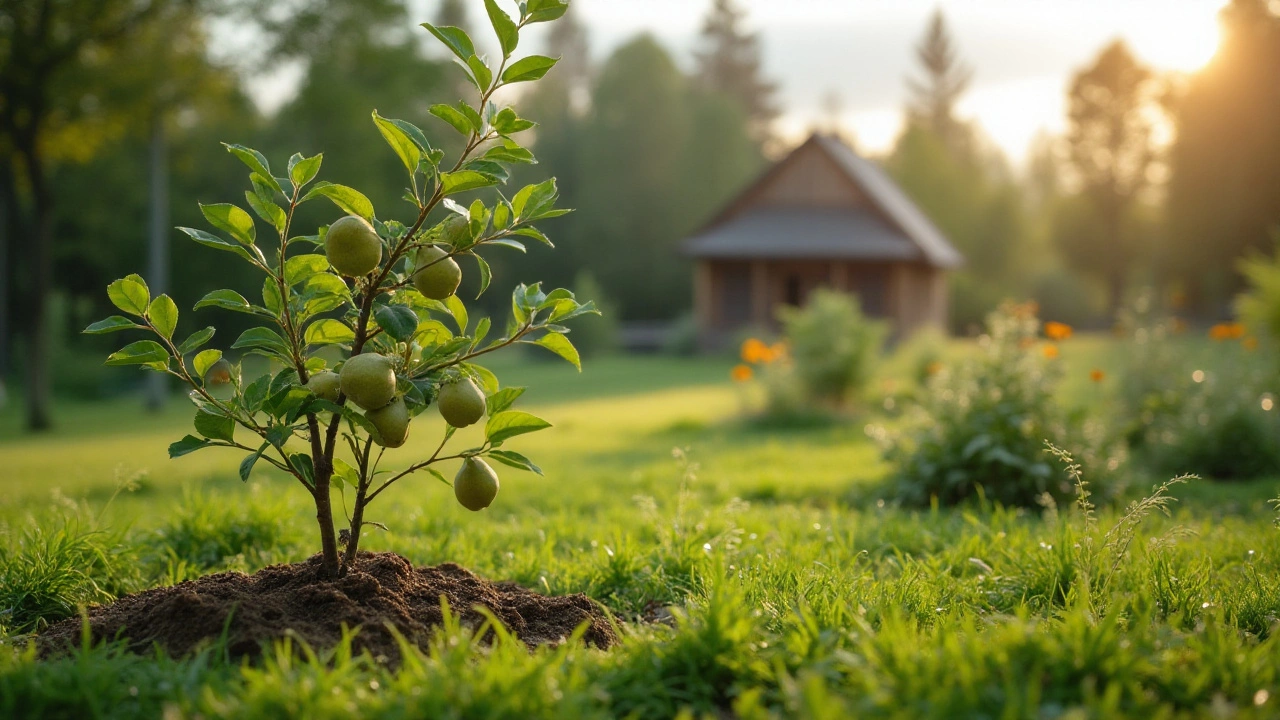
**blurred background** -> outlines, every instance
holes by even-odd
[[[563,57],[554,72],[523,95],[504,98],[540,125],[526,141],[540,160],[527,179],[556,175],[570,214],[544,228],[559,247],[493,259],[496,289],[534,280],[570,287],[608,310],[608,319],[575,329],[583,352],[690,352],[694,267],[681,245],[767,167],[816,132],[837,137],[881,166],[966,257],[950,279],[947,325],[954,334],[968,334],[1005,298],[1035,299],[1043,317],[1083,328],[1109,328],[1119,307],[1150,287],[1161,306],[1194,323],[1210,324],[1229,316],[1244,257],[1273,250],[1280,213],[1280,0],[1211,0],[1033,3],[1009,0],[859,2],[731,0],[575,0],[567,19],[530,36],[520,49]],[[169,292],[184,310],[217,286],[251,292],[257,283],[247,265],[187,242],[173,227],[202,225],[197,202],[233,202],[243,191],[243,169],[218,142],[252,145],[281,165],[292,152],[325,153],[322,178],[363,189],[384,219],[402,212],[399,162],[370,125],[371,110],[436,130],[426,108],[466,96],[462,74],[417,24],[426,21],[465,28],[485,47],[496,48],[481,0],[3,0],[0,11],[0,413],[14,418],[0,432],[51,427],[58,400],[91,401],[138,392],[144,381],[134,369],[102,366],[118,337],[79,335],[80,328],[112,312],[103,289],[111,280],[143,268],[154,293]],[[509,299],[495,291],[476,301],[480,311],[503,311]],[[239,318],[220,314],[219,335],[234,338]],[[187,312],[180,336],[209,320]],[[304,223],[332,221],[316,208]]]

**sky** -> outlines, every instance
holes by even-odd
[[[906,98],[905,78],[916,72],[914,48],[935,8],[943,10],[963,61],[973,69],[973,83],[957,109],[961,117],[976,121],[1015,164],[1021,164],[1038,132],[1060,133],[1064,130],[1065,94],[1071,75],[1089,63],[1106,43],[1118,37],[1125,39],[1141,60],[1162,71],[1191,72],[1212,57],[1218,38],[1217,12],[1228,0],[736,0],[748,12],[748,26],[761,36],[764,74],[778,86],[779,105],[784,109],[776,130],[787,140],[799,141],[810,128],[831,118],[829,98],[837,98],[839,123],[865,154],[886,152],[899,131]],[[650,32],[673,53],[682,66],[691,70],[702,17],[712,0],[572,0],[589,33],[593,58],[602,62],[615,47],[642,32]],[[280,91],[301,75],[296,68],[252,84],[262,96],[282,97]],[[410,0],[415,23],[432,19],[437,0]],[[472,25],[487,29],[481,0],[473,0]],[[538,48],[538,37],[531,37],[520,46]]]

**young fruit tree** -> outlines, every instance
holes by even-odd
[[[448,484],[439,467],[450,460],[462,462],[451,483],[458,503],[476,512],[490,505],[499,489],[498,477],[489,461],[541,473],[525,455],[502,447],[512,437],[549,427],[547,421],[511,408],[524,388],[501,388],[493,373],[475,362],[482,356],[518,344],[537,344],[579,366],[579,357],[561,322],[597,310],[562,288],[545,293],[537,284],[516,286],[504,332],[492,339],[489,317],[473,323],[457,293],[466,263],[474,265],[480,294],[489,286],[490,270],[479,251],[499,247],[524,251],[524,239],[551,244],[531,223],[561,215],[554,178],[521,189],[509,199],[496,190],[491,200],[459,204],[452,196],[504,184],[510,165],[534,163],[533,155],[513,138],[535,125],[492,99],[499,88],[540,79],[557,61],[537,54],[512,61],[522,28],[557,19],[568,9],[564,0],[520,1],[518,22],[488,0],[486,8],[502,51],[496,66],[478,54],[463,29],[423,25],[453,53],[479,95],[477,104],[433,105],[429,112],[466,138],[459,156],[449,159],[414,124],[373,114],[373,123],[408,171],[405,199],[413,208],[408,224],[377,217],[367,196],[352,187],[315,180],[323,157],[291,156],[286,177],[276,177],[262,153],[235,144],[226,147],[251,169],[247,205],[276,234],[273,243],[262,242],[251,214],[231,203],[201,205],[206,220],[223,235],[190,228],[179,228],[198,243],[235,254],[265,274],[260,305],[227,288],[211,292],[194,306],[243,312],[264,322],[240,335],[229,348],[268,358],[272,372],[243,382],[240,365],[208,347],[216,329],[209,326],[180,341],[174,336],[179,310],[167,295],[152,298],[142,277],[130,275],[108,286],[109,300],[124,313],[90,325],[84,332],[148,331],[157,337],[130,343],[107,358],[107,365],[135,365],[174,376],[190,386],[195,431],[168,447],[171,459],[213,446],[248,451],[238,470],[243,481],[260,461],[294,477],[314,499],[325,575],[341,575],[355,561],[368,506],[399,480],[421,470]],[[405,445],[414,419],[434,404],[445,425],[433,453],[391,473],[378,467],[385,449]],[[313,235],[294,235],[293,218],[298,206],[323,197],[346,213]],[[354,493],[348,532],[336,536],[330,495],[332,490]],[[455,430],[478,423],[488,414],[480,446],[446,452]],[[427,220],[437,208],[446,216],[431,226]]]

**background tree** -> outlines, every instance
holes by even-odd
[[[964,152],[972,132],[955,117],[956,104],[968,88],[972,78],[972,70],[960,61],[957,48],[951,36],[941,9],[937,9],[930,18],[925,34],[916,47],[916,56],[923,72],[923,79],[906,78],[911,97],[908,106],[908,122],[928,128],[948,147],[958,152]]]
[[[61,160],[88,158],[100,145],[102,138],[119,129],[109,114],[100,112],[103,102],[80,71],[93,72],[85,64],[130,44],[148,24],[191,4],[180,0],[35,0],[31,2],[7,4],[6,22],[0,24],[0,151],[6,153],[5,162],[13,168],[14,182],[5,184],[10,220],[10,236],[28,238],[13,259],[24,266],[22,295],[27,301],[16,309],[23,320],[27,344],[25,389],[28,427],[39,430],[51,426],[51,400],[49,296],[53,281],[55,197],[52,180],[54,165]],[[76,142],[61,142],[73,136]]]
[[[1233,0],[1221,13],[1221,43],[1213,61],[1191,78],[1185,93],[1174,105],[1175,141],[1170,153],[1171,177],[1168,191],[1167,220],[1169,239],[1168,272],[1184,286],[1190,301],[1216,314],[1225,312],[1231,295],[1241,286],[1236,263],[1249,249],[1267,250],[1273,242],[1269,232],[1280,225],[1280,17],[1265,0]]]
[[[744,29],[745,12],[732,0],[713,0],[712,7],[704,20],[701,35],[702,49],[697,52],[697,77],[704,87],[725,94],[739,102],[748,117],[752,136],[761,142],[768,138],[770,124],[779,112],[773,97],[777,87],[762,78],[759,36]]]
[[[1156,159],[1152,138],[1157,87],[1152,71],[1140,64],[1121,40],[1107,45],[1092,65],[1075,75],[1069,90],[1067,147],[1069,165],[1081,187],[1081,200],[1089,209],[1089,214],[1066,224],[1056,236],[1065,260],[1080,271],[1102,278],[1108,289],[1108,307],[1113,316],[1123,301],[1126,282],[1140,253],[1141,234],[1135,227],[1135,205],[1149,184],[1148,173]]]

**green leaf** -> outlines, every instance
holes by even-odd
[[[497,34],[503,53],[504,58],[510,56],[517,46],[519,38],[517,26],[507,14],[497,6],[495,0],[485,0],[486,10],[492,26]]]
[[[418,327],[419,321],[417,316],[412,309],[404,305],[387,305],[378,308],[374,314],[377,323],[388,335],[398,341],[408,341],[415,333]]]
[[[300,474],[308,483],[314,483],[314,467],[312,459],[310,455],[303,453],[295,453],[288,456],[290,466]]]
[[[179,345],[178,350],[180,354],[185,355],[198,349],[207,343],[214,336],[216,331],[214,327],[209,326],[190,335]]]
[[[283,231],[287,222],[287,217],[285,211],[275,203],[265,201],[256,193],[245,191],[245,197],[249,205],[260,218],[269,223],[279,231]]]
[[[247,212],[237,206],[227,203],[199,205],[207,221],[214,226],[228,233],[235,239],[245,245],[252,245],[256,238],[256,230],[252,219]]]
[[[217,349],[207,349],[197,354],[193,360],[193,367],[197,378],[203,379],[206,375],[208,371],[223,355],[222,351]]]
[[[319,254],[303,254],[289,258],[285,264],[285,281],[289,286],[308,280],[313,276],[329,269],[330,264],[326,256]]]
[[[374,221],[374,209],[372,203],[365,195],[354,189],[344,185],[321,182],[315,185],[303,198],[302,203],[318,196],[325,196],[341,209],[351,214],[361,217],[370,222]]]
[[[169,445],[168,450],[169,458],[174,459],[186,455],[209,446],[212,444],[209,440],[191,435],[186,435],[184,438]]]
[[[491,326],[491,321],[489,317],[482,317],[478,323],[474,335],[474,345],[478,345],[487,335]]]
[[[513,109],[508,107],[503,109],[497,113],[492,122],[494,129],[500,134],[504,136],[530,129],[536,126],[536,123],[519,117]]]
[[[482,91],[487,90],[492,81],[492,72],[483,60],[477,56],[473,55],[465,61],[467,66],[475,78],[477,88]]]
[[[415,172],[421,160],[421,150],[415,141],[405,134],[403,130],[394,123],[382,117],[374,110],[372,114],[373,119],[381,134],[411,174]]]
[[[429,113],[446,122],[462,135],[467,136],[474,132],[478,132],[479,128],[474,126],[468,117],[453,106],[445,104],[436,104],[429,108]]]
[[[502,145],[491,147],[482,157],[489,160],[501,162],[520,164],[535,164],[536,160],[532,152],[509,140]]]
[[[270,173],[269,165],[265,157],[254,149],[239,145],[223,143],[226,148],[254,172],[262,176],[275,190],[283,192],[283,190]]]
[[[253,467],[265,451],[270,446],[265,442],[258,450],[250,454],[240,463],[239,470],[240,477],[243,482],[247,482]]]
[[[529,0],[525,10],[525,22],[530,23],[545,22],[555,20],[563,16],[568,10],[568,3],[563,0]]]
[[[209,293],[194,305],[193,309],[197,310],[206,307],[217,307],[250,314],[258,314],[252,305],[237,292],[227,289],[220,289]]]
[[[495,178],[472,170],[462,170],[457,172],[440,174],[443,196],[499,184]]]
[[[426,29],[450,49],[460,59],[464,61],[475,54],[474,45],[465,31],[457,27],[447,26],[436,26],[430,23],[422,23],[422,27]]]
[[[547,349],[568,361],[581,371],[581,364],[579,354],[571,342],[565,335],[558,333],[549,333],[537,339],[534,343]]]
[[[289,349],[283,338],[277,332],[265,327],[256,327],[245,330],[232,345],[232,349],[247,348],[256,348],[270,350],[284,357],[289,357]]]
[[[320,169],[323,158],[323,153],[308,158],[303,158],[299,155],[293,156],[299,159],[295,162],[291,159],[289,170],[291,181],[297,190],[314,180]]]
[[[473,253],[472,255],[475,259],[477,263],[480,276],[480,282],[479,289],[477,293],[477,299],[485,292],[491,282],[492,272],[488,263],[479,255]]]
[[[543,471],[525,456],[517,452],[508,450],[490,450],[487,455],[497,461],[508,466],[533,472],[539,475],[543,475]]]
[[[163,294],[152,300],[147,313],[148,318],[158,333],[167,339],[171,339],[175,330],[178,317],[178,309],[175,303],[168,295]]]
[[[509,387],[500,390],[492,394],[487,398],[486,403],[487,415],[494,416],[510,408],[512,405],[525,391],[525,387]]]
[[[278,316],[282,313],[283,301],[276,279],[269,277],[264,279],[262,291],[263,304],[274,316]]]
[[[522,82],[535,81],[545,76],[550,69],[556,65],[559,59],[538,55],[531,55],[515,62],[504,71],[501,78],[504,83],[509,84]]]
[[[112,316],[103,320],[96,322],[85,328],[82,332],[88,334],[102,334],[129,329],[146,329],[146,327],[135,323],[127,318],[120,316]]]
[[[194,426],[197,432],[204,437],[214,440],[220,440],[233,441],[235,422],[232,418],[200,410],[196,414],[194,421]]]
[[[144,280],[136,274],[132,274],[112,282],[107,289],[108,297],[115,306],[121,310],[134,315],[143,316],[146,312],[150,302],[149,290]]]
[[[468,312],[464,304],[456,294],[448,297],[444,302],[455,322],[456,323],[460,333],[465,333],[469,320]]]
[[[558,190],[555,178],[550,178],[544,182],[522,188],[512,200],[513,209],[519,218],[526,220],[537,219],[553,206],[558,194]]]
[[[132,343],[112,354],[106,359],[106,364],[110,366],[142,365],[153,363],[167,363],[170,357],[168,352],[160,344],[153,341],[146,340]]]
[[[531,414],[521,411],[508,410],[491,416],[486,424],[485,432],[487,440],[495,446],[513,437],[551,427],[550,423]]]
[[[337,344],[354,342],[355,335],[350,327],[338,320],[331,318],[325,318],[316,321],[307,327],[304,338],[306,343],[312,345]]]
[[[202,230],[184,227],[177,228],[185,233],[198,243],[221,250],[232,252],[251,262],[255,262],[261,266],[265,266],[265,258],[255,245],[247,247],[238,243],[229,241]]]

